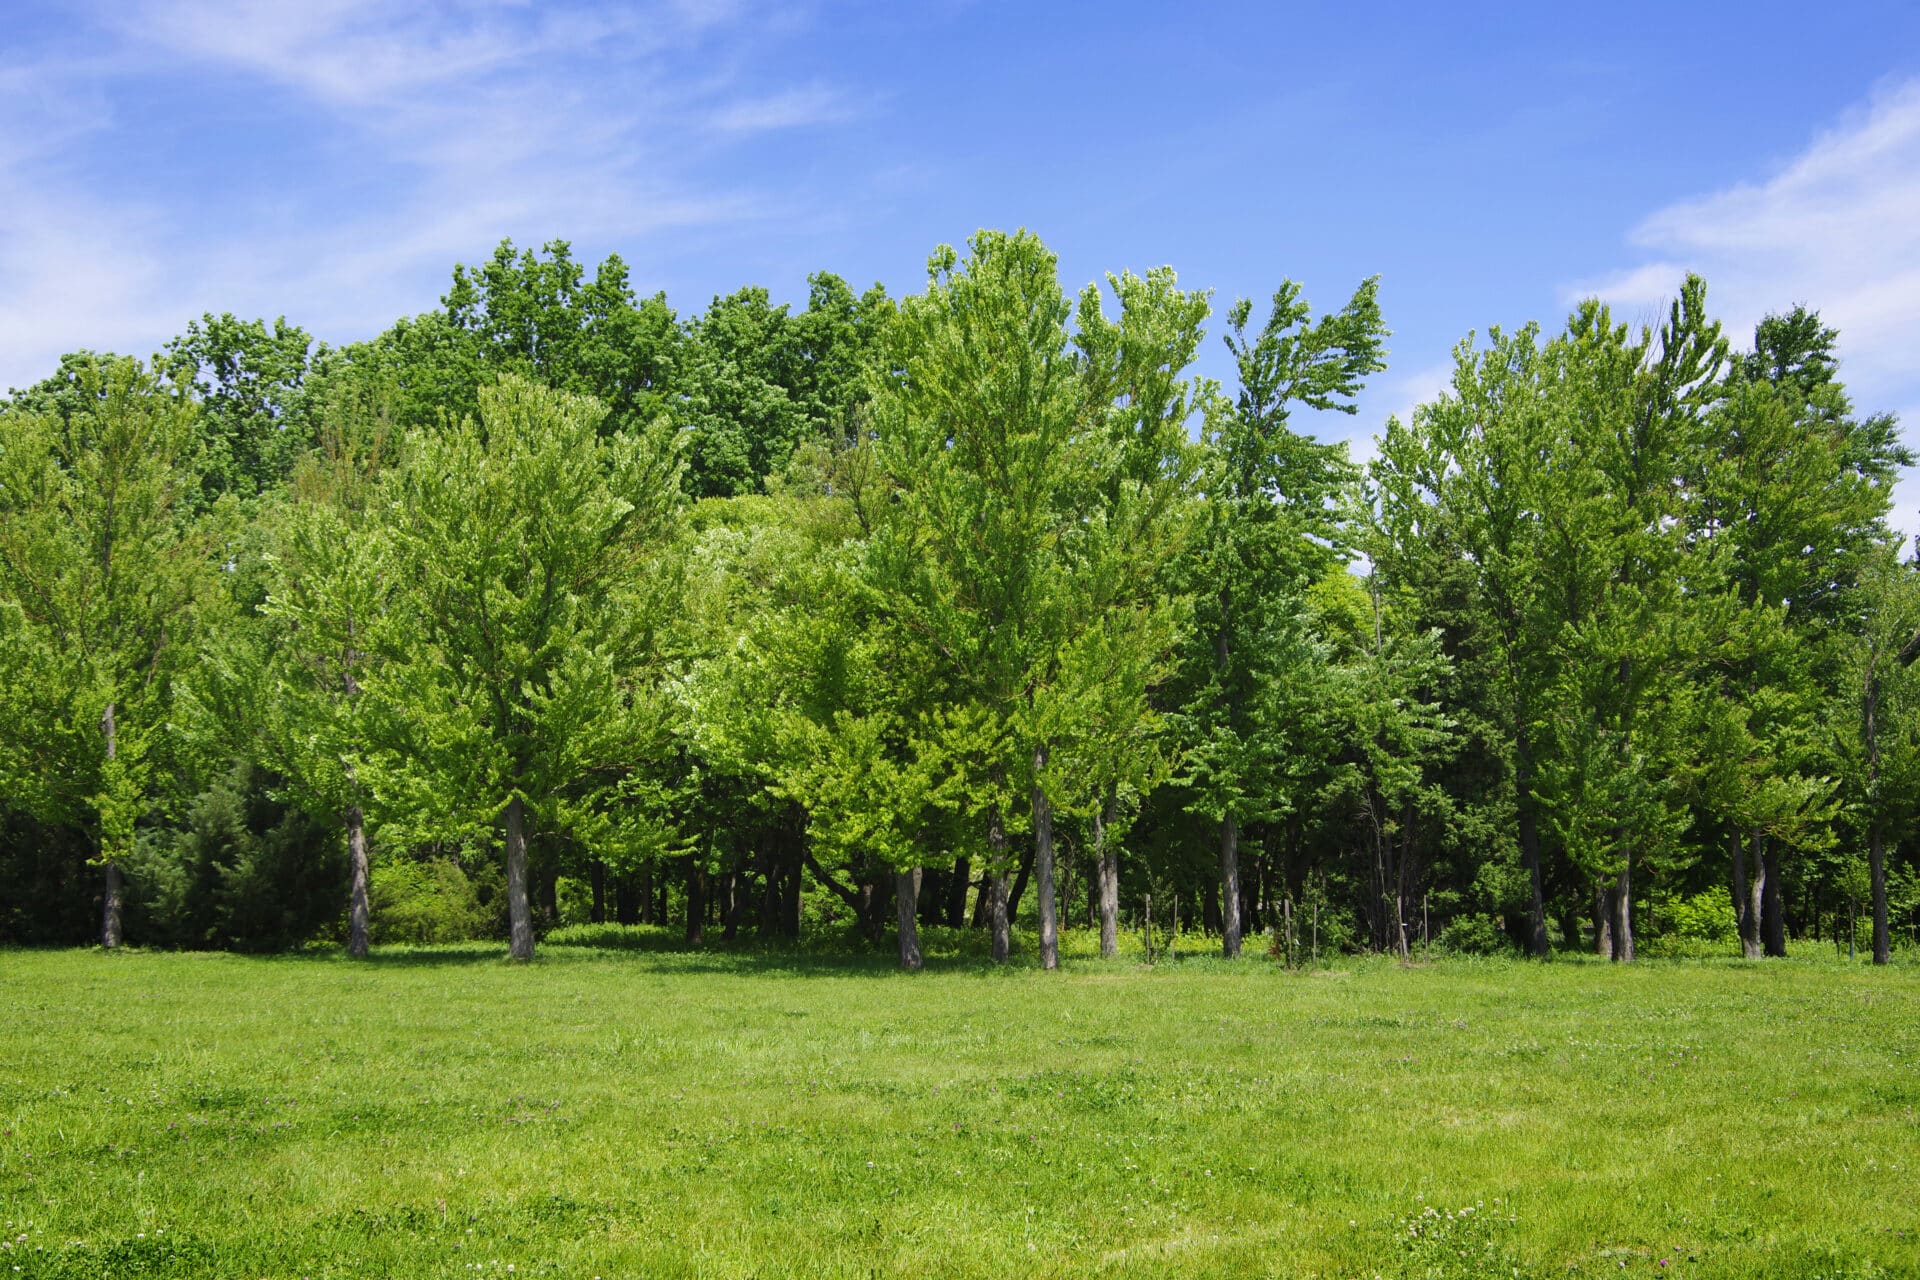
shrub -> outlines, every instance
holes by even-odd
[[[1636,940],[1638,948],[1651,956],[1710,956],[1724,954],[1738,945],[1737,921],[1729,894],[1723,888],[1686,896],[1654,900],[1647,904],[1648,930],[1644,941]]]
[[[476,940],[495,932],[494,914],[482,899],[480,888],[455,859],[443,857],[419,862],[400,858],[376,860],[370,872],[371,934],[376,943],[404,942],[421,945]]]
[[[130,938],[163,945],[227,947],[248,952],[296,947],[337,923],[346,907],[348,864],[343,831],[279,800],[274,792],[278,778],[244,761],[191,803],[183,829],[143,831],[128,867]]]
[[[1453,918],[1443,927],[1435,940],[1437,946],[1444,951],[1469,955],[1490,955],[1508,952],[1514,949],[1513,940],[1492,917],[1483,913],[1470,913]]]

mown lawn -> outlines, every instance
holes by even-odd
[[[1345,962],[1327,973],[1286,973],[1264,958],[1145,966],[1075,959],[1061,975],[947,959],[912,977],[867,960],[549,947],[526,969],[489,947],[344,958],[73,952],[0,952],[0,1275],[47,1276],[1243,1276],[1501,1275],[1920,1276],[1920,967],[1876,971],[1829,961],[1505,964]]]

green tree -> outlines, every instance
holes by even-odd
[[[1262,327],[1250,334],[1251,302],[1241,299],[1229,312],[1228,346],[1235,359],[1240,386],[1232,408],[1216,407],[1207,425],[1207,514],[1193,567],[1196,628],[1187,658],[1190,694],[1181,712],[1191,809],[1218,823],[1224,955],[1238,956],[1244,922],[1238,847],[1243,825],[1284,811],[1307,687],[1304,673],[1321,659],[1308,629],[1305,591],[1345,557],[1335,500],[1353,474],[1342,446],[1319,444],[1288,425],[1296,407],[1352,413],[1366,377],[1384,368],[1385,329],[1378,307],[1376,280],[1368,280],[1340,311],[1311,320],[1311,310],[1292,281],[1282,282]]]
[[[393,819],[414,831],[480,838],[503,824],[512,955],[527,960],[534,943],[527,880],[527,828],[530,817],[593,839],[606,839],[604,799],[630,773],[647,765],[659,709],[650,685],[654,613],[644,607],[651,564],[679,509],[679,462],[671,430],[663,421],[643,432],[602,438],[603,404],[509,376],[481,389],[479,415],[439,430],[412,433],[381,517],[398,594],[386,616],[402,632],[387,642],[393,657],[365,687],[381,748],[367,762],[370,787]]]
[[[964,803],[984,819],[994,959],[1009,954],[1007,813],[1023,789],[1033,807],[1043,912],[1053,876],[1045,796],[1035,781],[1047,765],[1045,742],[1022,716],[1060,641],[1064,577],[1091,490],[1098,450],[1079,410],[1081,389],[1067,339],[1068,303],[1058,283],[1056,258],[1029,233],[979,232],[965,261],[944,245],[930,258],[928,291],[904,300],[891,334],[890,363],[897,372],[875,400],[876,448],[897,495],[875,533],[874,566],[896,627],[933,654],[966,731],[948,742],[948,765],[980,780]]]
[[[194,478],[181,462],[191,449],[196,407],[178,386],[164,384],[134,360],[82,357],[70,364],[69,398],[60,407],[9,405],[0,415],[0,626],[6,636],[3,687],[9,703],[0,749],[15,800],[41,818],[86,826],[104,876],[100,938],[105,947],[118,946],[122,937],[123,873],[138,823],[154,800],[171,679],[191,657],[196,615],[212,603],[213,539],[186,514]]]
[[[249,499],[287,481],[297,459],[314,443],[295,409],[309,368],[312,339],[306,331],[278,317],[270,327],[263,320],[243,321],[226,312],[217,317],[209,313],[189,324],[185,333],[168,342],[159,364],[170,376],[189,384],[200,403],[196,467],[200,474],[201,503],[206,504],[226,493]]]
[[[1837,717],[1842,756],[1848,765],[1849,799],[1867,838],[1875,965],[1890,963],[1887,866],[1890,843],[1911,827],[1920,806],[1920,672],[1914,668],[1920,653],[1920,572],[1913,563],[1899,563],[1889,546],[1862,568],[1861,580],[1851,595],[1859,612],[1857,624],[1844,641],[1843,669],[1852,706]]]

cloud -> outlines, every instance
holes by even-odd
[[[362,336],[438,297],[452,262],[486,253],[504,235],[529,244],[555,235],[645,253],[659,233],[751,223],[795,203],[756,171],[736,179],[713,178],[712,152],[771,129],[838,124],[859,114],[840,90],[819,81],[786,88],[759,66],[806,15],[694,0],[580,9],[489,0],[398,6],[372,0],[312,0],[298,7],[223,0],[150,0],[94,10],[95,25],[19,39],[0,58],[0,193],[0,389],[42,376],[62,351],[85,345],[146,354],[204,309],[293,317],[333,340]],[[241,122],[232,162],[198,190],[145,162],[135,180],[106,187],[99,178],[130,157],[172,145],[219,152],[223,118]],[[180,141],[139,115],[155,97],[204,113],[214,129]],[[268,128],[333,172],[316,177],[256,139]]]
[[[856,114],[843,96],[828,88],[814,87],[728,104],[715,113],[711,121],[712,127],[722,132],[737,133],[761,132],[844,122]]]
[[[1913,355],[1920,350],[1920,79],[1887,88],[1827,130],[1765,178],[1676,202],[1643,218],[1627,238],[1648,260],[1565,290],[1565,300],[1597,295],[1625,310],[1646,313],[1674,294],[1686,271],[1698,271],[1708,282],[1710,301],[1736,339],[1750,339],[1754,324],[1766,314],[1804,302],[1840,330],[1845,376],[1863,409],[1920,404],[1920,378]]]

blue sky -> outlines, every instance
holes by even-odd
[[[1058,253],[1070,288],[1115,269],[1173,264],[1187,285],[1263,297],[1286,275],[1331,307],[1362,277],[1379,273],[1394,355],[1355,419],[1326,425],[1360,439],[1440,385],[1452,344],[1471,329],[1558,319],[1582,293],[1600,292],[1630,318],[1650,318],[1687,267],[1705,272],[1716,307],[1740,333],[1767,310],[1807,301],[1842,328],[1845,371],[1863,406],[1897,410],[1920,432],[1920,10],[1910,3],[1404,6],[971,3],[589,5],[148,0],[54,5],[12,0],[0,55],[0,387],[27,383],[79,345],[146,354],[203,310],[290,317],[330,341],[352,340],[435,304],[454,262],[482,258],[503,235],[525,244],[565,237],[589,261],[618,250],[643,290],[663,289],[682,312],[747,282],[797,301],[816,268],[902,292],[919,287],[928,250],[985,226],[1034,228]],[[1920,529],[1920,485],[1903,492],[1901,524]],[[1227,372],[1218,343],[1210,340],[1206,371]]]

